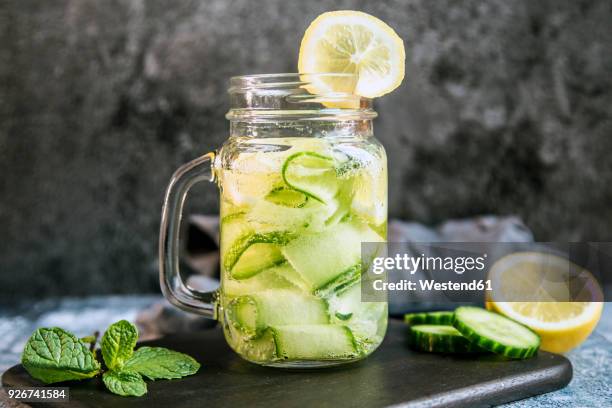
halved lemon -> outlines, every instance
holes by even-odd
[[[546,351],[561,353],[566,352],[582,343],[590,334],[599,320],[603,309],[603,295],[599,284],[590,272],[557,255],[539,252],[519,252],[504,257],[495,263],[488,274],[494,290],[487,294],[486,307],[526,325],[539,334],[542,340],[541,348]]]
[[[300,73],[343,73],[356,75],[344,77],[338,76],[320,77],[315,85],[318,93],[351,93],[370,98],[378,97],[390,92],[399,86],[403,80],[405,68],[405,53],[403,41],[392,28],[378,18],[362,12],[346,10],[323,13],[314,20],[307,29],[302,40],[299,55],[298,68]]]

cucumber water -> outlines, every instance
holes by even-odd
[[[233,152],[230,166],[217,176],[221,187],[221,268],[220,313],[227,340],[231,347],[247,360],[268,365],[298,364],[305,361],[348,361],[361,358],[372,352],[383,340],[387,322],[387,306],[385,302],[361,302],[361,274],[363,269],[361,247],[362,242],[383,242],[386,238],[386,166],[384,152],[378,143],[364,143],[362,147],[324,138],[267,138],[262,140],[249,139],[247,152]]]

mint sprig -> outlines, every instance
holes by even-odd
[[[152,380],[161,379],[175,379],[194,374],[199,370],[200,364],[188,355],[160,347],[142,347],[134,351],[138,336],[137,328],[125,319],[110,326],[103,335],[101,342],[101,353],[107,370],[103,370],[93,351],[95,344],[95,338],[80,338],[60,328],[41,328],[35,331],[26,344],[22,357],[22,365],[31,376],[47,384],[66,381],[87,379],[102,374],[102,379],[109,391],[122,396],[143,396],[148,390],[142,376]],[[91,351],[87,343],[91,343]]]

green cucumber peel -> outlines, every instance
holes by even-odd
[[[294,208],[303,208],[307,204],[309,197],[302,192],[293,189],[288,188],[284,187],[278,187],[269,192],[264,198],[274,204],[287,207]]]
[[[260,321],[259,314],[257,308],[257,303],[253,297],[249,295],[244,295],[231,300],[228,306],[229,319],[232,325],[243,334],[249,337],[256,337],[265,328]]]
[[[278,248],[285,245],[295,237],[295,234],[290,232],[271,232],[269,233],[256,233],[247,235],[240,238],[235,241],[230,249],[224,254],[224,268],[229,271],[232,277],[236,279],[245,279],[253,276],[265,269],[283,264],[285,259]],[[265,244],[270,246],[265,249],[265,256],[255,256],[255,264],[245,266],[244,269],[235,270],[241,259],[253,246],[258,244]]]
[[[335,195],[337,191],[335,162],[333,158],[328,156],[313,152],[299,152],[291,155],[284,161],[281,171],[282,178],[286,185],[293,189],[302,193],[311,198],[324,204]],[[324,169],[323,172],[309,176],[302,176],[304,179],[310,177],[316,180],[312,182],[310,186],[308,180],[301,182],[295,179],[301,177],[291,174],[291,166],[300,166],[300,159],[306,162],[302,164],[314,164],[311,169]],[[327,184],[330,185],[330,189],[318,188],[317,184],[324,179],[324,172],[328,172],[328,176]],[[326,190],[329,190],[328,195]]]
[[[359,263],[349,268],[336,277],[324,284],[314,291],[314,295],[319,297],[326,298],[333,294],[340,294],[351,287],[354,284],[360,281],[361,277],[362,267],[361,263]]]
[[[455,319],[453,325],[461,334],[474,344],[491,352],[515,359],[525,359],[534,356],[538,351],[541,341],[539,336],[529,328],[513,320],[499,314],[477,307],[463,306],[455,309]]]
[[[434,311],[436,312],[431,312],[409,313],[404,315],[404,322],[409,325],[419,325],[423,324],[434,325],[452,325],[454,320],[454,312],[450,311]]]
[[[410,345],[418,351],[432,352],[437,353],[468,353],[483,352],[486,351],[472,343],[466,338],[456,329],[452,326],[448,325],[428,324],[410,326]]]
[[[224,224],[230,222],[234,221],[232,220],[240,219],[244,217],[246,213],[243,211],[239,212],[238,212],[230,214],[227,215],[222,218],[220,224]]]

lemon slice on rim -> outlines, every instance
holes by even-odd
[[[494,264],[489,273],[489,278],[492,282],[493,290],[487,297],[486,305],[488,309],[495,311],[526,325],[539,334],[542,340],[541,348],[546,351],[561,353],[566,352],[583,342],[590,334],[599,320],[603,309],[603,295],[599,284],[590,272],[572,263],[566,259],[552,254],[537,252],[520,252],[503,257]]]
[[[378,97],[390,92],[399,86],[403,80],[405,68],[405,53],[403,41],[392,28],[378,18],[362,12],[346,10],[323,13],[314,20],[307,29],[302,40],[299,55],[298,68],[300,73],[334,73],[355,74],[355,76],[329,76],[316,79],[315,87],[318,93],[351,93],[370,98]]]

